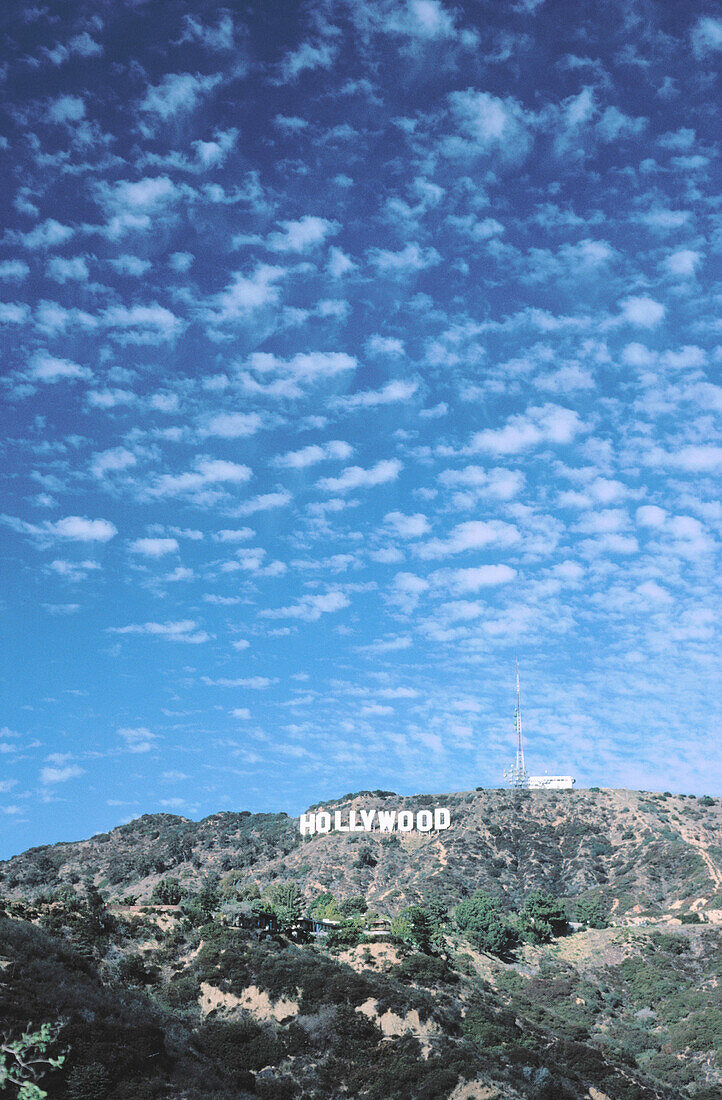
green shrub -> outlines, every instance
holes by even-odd
[[[547,891],[537,890],[527,895],[519,915],[519,924],[523,938],[532,943],[545,943],[550,941],[553,937],[564,933],[567,928],[567,916],[563,905]]]
[[[585,923],[591,928],[598,929],[609,927],[608,907],[601,898],[595,898],[593,899],[581,900],[577,902],[576,909],[576,919]]]
[[[493,954],[503,956],[509,953],[516,943],[517,936],[509,921],[503,912],[500,901],[480,889],[468,899],[460,903],[455,910],[455,921],[459,929],[467,933],[474,944],[481,950]]]
[[[87,1064],[73,1067],[69,1073],[64,1093],[65,1100],[100,1100],[107,1096],[111,1086],[111,1082],[108,1072],[102,1064],[96,1062],[92,1062]]]
[[[458,981],[458,975],[441,959],[424,954],[411,954],[404,959],[390,971],[390,976],[406,982],[411,982],[430,987],[434,987],[441,983],[453,984]]]
[[[151,895],[151,899],[154,903],[162,905],[178,905],[183,897],[183,890],[177,879],[172,877],[166,877],[155,884]]]

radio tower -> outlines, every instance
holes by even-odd
[[[519,665],[517,657],[516,664],[516,704],[514,717],[516,740],[516,758],[515,763],[504,770],[504,777],[512,788],[524,789],[528,787],[528,774],[525,767],[520,697]]]

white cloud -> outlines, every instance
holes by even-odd
[[[14,259],[0,261],[0,279],[8,281],[14,281],[19,282],[25,279],[29,273],[30,269],[27,263],[21,260]]]
[[[664,267],[671,276],[686,278],[693,277],[702,261],[703,257],[700,252],[690,249],[681,249],[667,255],[664,260]]]
[[[722,446],[711,444],[684,445],[669,453],[658,451],[652,452],[649,457],[652,465],[664,465],[693,473],[710,473],[722,469]]]
[[[470,568],[453,570],[440,570],[432,574],[430,578],[434,585],[448,589],[454,593],[462,594],[470,592],[475,592],[484,587],[493,587],[509,583],[517,577],[516,569],[504,564],[493,564]]]
[[[118,734],[125,743],[125,747],[128,752],[136,754],[143,754],[152,750],[155,746],[156,735],[145,727],[138,727],[134,728],[118,728]]]
[[[245,527],[238,529],[224,529],[215,533],[213,537],[216,541],[230,543],[245,541],[254,536],[255,533],[251,527]]]
[[[422,595],[428,590],[430,586],[427,580],[414,574],[406,572],[400,572],[395,575],[392,587],[388,594],[388,600],[406,614],[411,614],[416,608]]]
[[[644,505],[637,508],[636,513],[636,519],[638,524],[643,527],[658,528],[663,526],[666,520],[667,514],[665,510],[655,505]]]
[[[139,105],[142,111],[154,115],[160,120],[165,122],[177,114],[187,113],[193,110],[201,96],[213,88],[220,80],[220,75],[204,76],[188,73],[166,74],[157,85],[152,85],[147,88],[146,93]]]
[[[513,97],[499,98],[487,92],[470,89],[454,92],[449,97],[452,114],[463,137],[447,139],[442,143],[442,151],[448,156],[459,156],[463,157],[496,154],[503,162],[516,163],[524,160],[532,145],[532,118]]]
[[[329,251],[329,257],[327,269],[329,273],[332,277],[337,279],[355,269],[357,265],[339,248],[332,246]]]
[[[41,771],[40,780],[44,785],[65,782],[71,779],[79,777],[85,773],[84,769],[77,765],[64,765],[60,764],[60,766],[46,766]],[[59,761],[61,758],[60,754],[56,754]],[[67,759],[66,755],[63,759]]]
[[[271,251],[282,252],[295,252],[302,253],[322,244],[327,237],[338,232],[339,227],[338,223],[319,217],[308,215],[304,215],[299,221],[285,221],[280,223],[283,227],[283,232],[272,233],[267,240],[267,246]]]
[[[347,460],[353,452],[353,448],[345,441],[337,440],[331,440],[321,445],[316,444],[305,447],[297,451],[291,452],[278,456],[273,460],[275,465],[296,469],[304,469],[319,462],[329,460]]]
[[[512,454],[545,444],[555,444],[562,445],[570,443],[582,429],[583,425],[575,411],[553,404],[547,404],[540,407],[529,407],[525,413],[511,416],[504,427],[497,429],[486,429],[472,436],[468,449],[471,453],[482,451],[498,454]]]
[[[381,272],[401,276],[419,271],[442,262],[438,252],[432,247],[424,248],[415,242],[411,242],[399,251],[394,251],[382,249],[370,249],[368,255],[369,261]]]
[[[674,210],[657,206],[639,216],[638,220],[655,231],[664,232],[684,226],[692,219],[691,211],[681,210]]]
[[[40,525],[34,525],[9,516],[3,515],[0,520],[12,529],[35,538],[44,543],[50,543],[57,540],[99,542],[107,542],[117,534],[117,529],[113,523],[104,519],[92,519],[76,516],[68,516],[53,522],[47,521]]]
[[[159,558],[178,550],[178,541],[174,538],[169,538],[148,537],[136,539],[129,544],[129,549],[133,552],[149,558]]]
[[[227,159],[234,147],[238,136],[238,131],[232,128],[224,131],[216,131],[214,140],[210,141],[198,140],[193,141],[192,145],[195,150],[198,163],[203,170],[221,166]]]
[[[253,353],[248,360],[249,370],[240,372],[241,385],[249,392],[262,394],[267,397],[292,400],[303,396],[303,384],[314,384],[355,369],[357,365],[357,358],[341,352],[312,352],[297,354],[287,361],[268,353]]]
[[[256,433],[263,426],[263,421],[258,413],[227,412],[217,414],[209,419],[200,434],[228,439],[247,437]]]
[[[47,569],[71,582],[76,582],[85,580],[89,572],[97,571],[101,568],[100,564],[92,560],[74,561],[73,562],[60,559],[55,559],[47,567]]]
[[[147,490],[148,494],[155,497],[174,496],[200,493],[210,488],[226,485],[241,485],[248,481],[252,473],[249,467],[226,460],[216,459],[206,456],[198,456],[195,461],[195,469],[179,474],[166,474],[158,476]]]
[[[647,296],[632,296],[621,302],[622,309],[620,320],[639,327],[648,328],[656,327],[662,320],[665,314],[665,305]]]
[[[147,622],[143,624],[132,624],[122,627],[107,628],[109,633],[124,635],[131,635],[129,634],[159,636],[171,641],[193,644],[200,644],[210,640],[210,635],[204,631],[198,629],[198,623],[193,620],[181,620],[162,623],[154,622]]]
[[[449,469],[441,472],[438,480],[443,485],[471,490],[477,495],[486,495],[507,501],[517,496],[523,487],[525,480],[524,474],[520,471],[501,468],[486,469],[475,465],[471,465],[459,470]]]
[[[61,124],[77,122],[85,117],[85,104],[81,97],[73,95],[62,95],[56,99],[49,105],[47,117],[49,122]]]
[[[277,303],[280,296],[280,289],[274,285],[285,273],[284,268],[259,263],[250,277],[240,272],[234,273],[226,289],[215,297],[209,319],[219,324],[232,323],[242,321],[254,312]]]
[[[460,524],[453,528],[446,539],[433,539],[416,547],[418,555],[426,560],[464,552],[492,547],[509,547],[519,543],[521,537],[518,530],[514,525],[498,520],[488,521],[468,521]]]
[[[709,53],[716,52],[722,50],[722,20],[708,16],[699,18],[692,30],[691,37],[693,52],[699,58],[705,57]]]
[[[295,81],[302,72],[319,68],[330,69],[336,53],[334,45],[327,41],[322,41],[317,45],[307,42],[301,44],[297,49],[286,54],[280,66],[281,78],[283,82]]]
[[[118,274],[136,277],[140,277],[153,267],[151,261],[142,259],[136,256],[129,254],[121,254],[120,256],[109,261]]]
[[[158,345],[175,340],[183,330],[184,322],[164,306],[154,302],[147,305],[121,306],[109,306],[101,316],[101,323],[110,330],[111,338],[122,344],[139,344]]]
[[[343,493],[357,489],[373,487],[396,479],[402,468],[402,464],[399,460],[394,459],[390,460],[381,460],[372,467],[367,469],[356,466],[346,468],[339,477],[322,479],[317,483],[318,487],[326,491]]]
[[[398,536],[404,538],[419,538],[430,531],[430,525],[426,516],[420,513],[409,515],[397,511],[386,514],[383,522]]]
[[[334,404],[347,409],[375,407],[408,400],[418,391],[419,383],[415,380],[400,380],[392,380],[379,390],[365,391],[335,399]]]
[[[645,117],[638,117],[634,118],[626,115],[613,106],[609,106],[605,110],[596,127],[599,135],[604,142],[611,143],[623,138],[635,136],[642,132],[647,127],[649,120]]]
[[[393,358],[401,358],[404,354],[404,341],[395,337],[386,337],[376,334],[367,339],[365,346],[367,353],[371,355],[386,356]]]
[[[291,494],[286,490],[262,494],[243,502],[234,509],[234,515],[239,517],[251,515],[259,512],[266,511],[285,506],[292,500]]]
[[[71,281],[83,282],[89,278],[89,270],[85,259],[79,256],[67,259],[53,255],[48,262],[47,272],[49,277],[61,284]]]
[[[28,232],[19,234],[19,238],[28,249],[52,248],[67,241],[73,236],[75,231],[72,227],[64,225],[52,218],[48,218]]]
[[[81,379],[86,380],[92,377],[92,371],[70,360],[55,357],[45,352],[37,352],[31,357],[28,367],[27,377],[35,382],[54,383],[64,380],[76,380]]]
[[[201,680],[206,686],[220,686],[232,688],[248,688],[254,690],[264,690],[278,681],[262,676],[258,676],[234,678],[221,678],[213,679],[202,675]]]
[[[105,180],[98,183],[95,190],[98,201],[108,217],[108,222],[102,231],[110,240],[115,240],[132,231],[147,231],[167,217],[169,211],[185,194],[184,188],[176,185],[167,175],[142,178],[134,181],[122,179],[109,184]]]
[[[346,594],[338,590],[332,590],[326,593],[304,596],[295,604],[275,609],[266,609],[260,612],[261,617],[274,619],[295,618],[310,622],[315,622],[324,614],[336,612],[349,606],[350,602]]]
[[[117,473],[135,466],[137,462],[136,454],[122,447],[118,447],[94,454],[90,468],[92,475],[101,479],[109,473]]]

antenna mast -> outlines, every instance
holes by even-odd
[[[515,763],[504,770],[504,777],[509,783],[512,788],[527,788],[529,779],[525,765],[523,741],[520,694],[519,666],[517,657],[516,664],[516,704],[514,718],[516,741],[516,758]]]

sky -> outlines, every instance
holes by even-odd
[[[438,792],[497,786],[514,753],[514,661],[519,657],[529,770],[574,775],[578,784],[721,794],[719,631],[722,435],[719,149],[722,17],[709,2],[534,0],[315,0],[311,3],[65,2],[7,3],[2,10],[0,320],[2,327],[0,857],[36,844],[86,836],[151,811],[200,817],[223,809],[290,812],[357,789]]]

